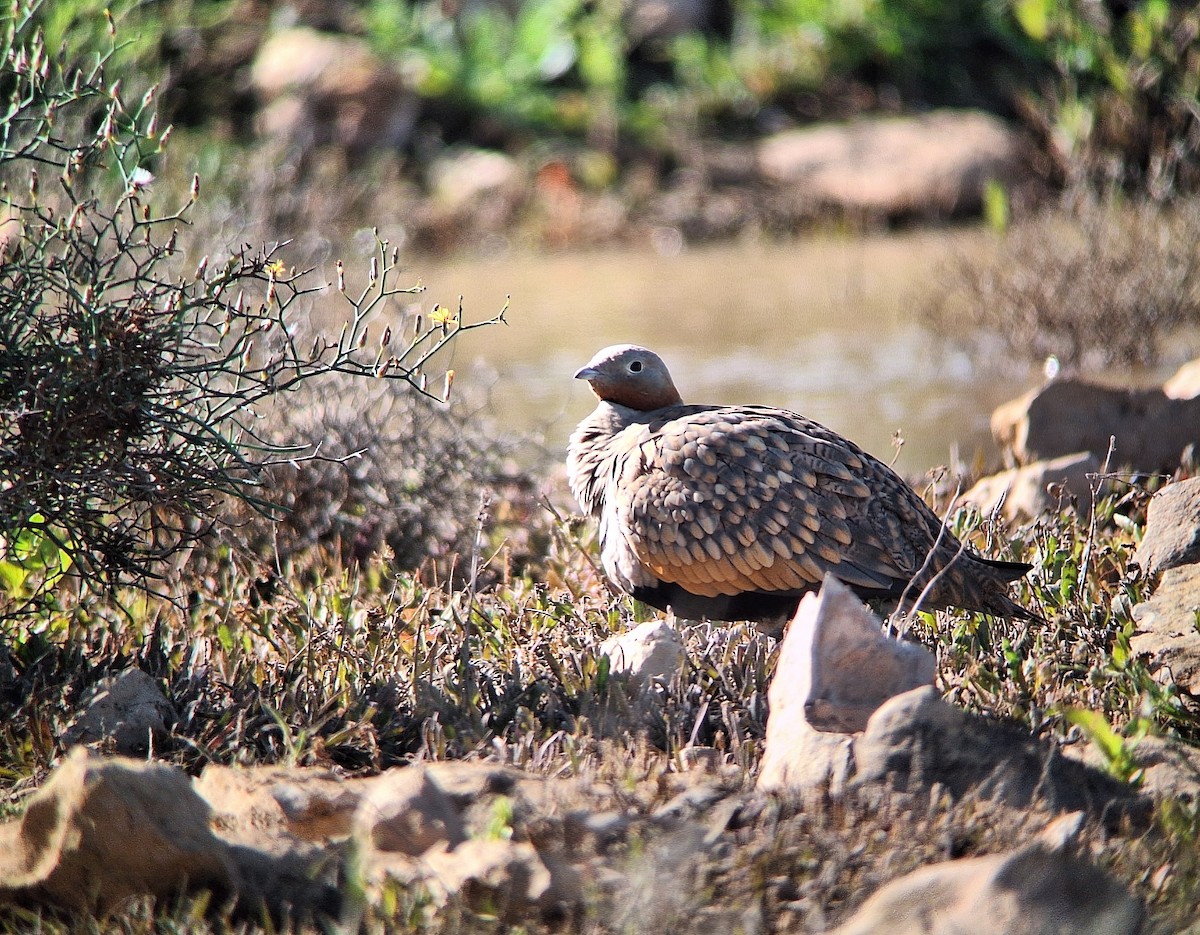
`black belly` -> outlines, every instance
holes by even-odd
[[[656,587],[637,587],[631,592],[634,598],[662,610],[672,610],[678,617],[725,621],[773,622],[793,617],[805,591],[785,592],[768,592],[752,591],[713,597],[696,595],[673,583],[661,583]]]

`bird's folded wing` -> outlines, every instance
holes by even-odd
[[[725,407],[699,412],[692,411],[639,429],[640,444],[627,450],[619,479],[610,492],[619,527],[638,560],[660,578],[704,597],[752,591],[803,592],[820,583],[828,570],[852,585],[889,590],[912,575],[875,534],[868,519],[872,488],[860,477],[871,458],[828,431],[797,416],[763,407]]]

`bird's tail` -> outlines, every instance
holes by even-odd
[[[980,557],[978,560],[995,572],[995,577],[1004,582],[1009,583],[1018,580],[1026,575],[1033,568],[1033,564],[1022,562],[989,559]]]

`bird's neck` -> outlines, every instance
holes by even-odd
[[[601,401],[591,415],[580,422],[570,439],[568,455],[568,471],[570,484],[577,500],[589,514],[597,515],[602,510],[607,480],[614,470],[614,452],[609,445],[613,439],[629,426],[647,421],[647,414],[627,407]]]

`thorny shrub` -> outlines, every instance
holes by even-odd
[[[165,560],[191,545],[214,520],[222,494],[260,505],[258,470],[288,455],[305,454],[256,437],[252,424],[257,406],[324,373],[398,380],[426,392],[425,363],[461,331],[476,327],[447,312],[394,351],[389,330],[368,349],[367,321],[402,289],[394,284],[396,253],[380,240],[362,291],[348,292],[340,263],[336,288],[346,300],[347,318],[337,339],[304,335],[295,320],[305,297],[326,285],[283,264],[280,247],[256,250],[247,245],[185,266],[188,215],[200,192],[198,176],[184,205],[163,213],[152,203],[152,173],[171,130],[157,127],[153,90],[132,104],[106,76],[104,55],[87,70],[65,68],[46,48],[32,21],[39,4],[17,3],[0,36],[0,58],[4,63],[0,127],[0,525],[0,613],[26,607],[68,573],[96,587],[130,581],[152,589]]]
[[[950,338],[970,340],[971,334],[1003,341],[1015,356],[1038,360],[1054,354],[1065,365],[1153,364],[1180,328],[1200,323],[1200,198],[1191,198],[1167,208],[1147,202],[1132,204],[1084,199],[1073,214],[1050,211],[1016,223],[984,258],[960,258],[948,271],[943,285],[925,310],[927,321]]]

